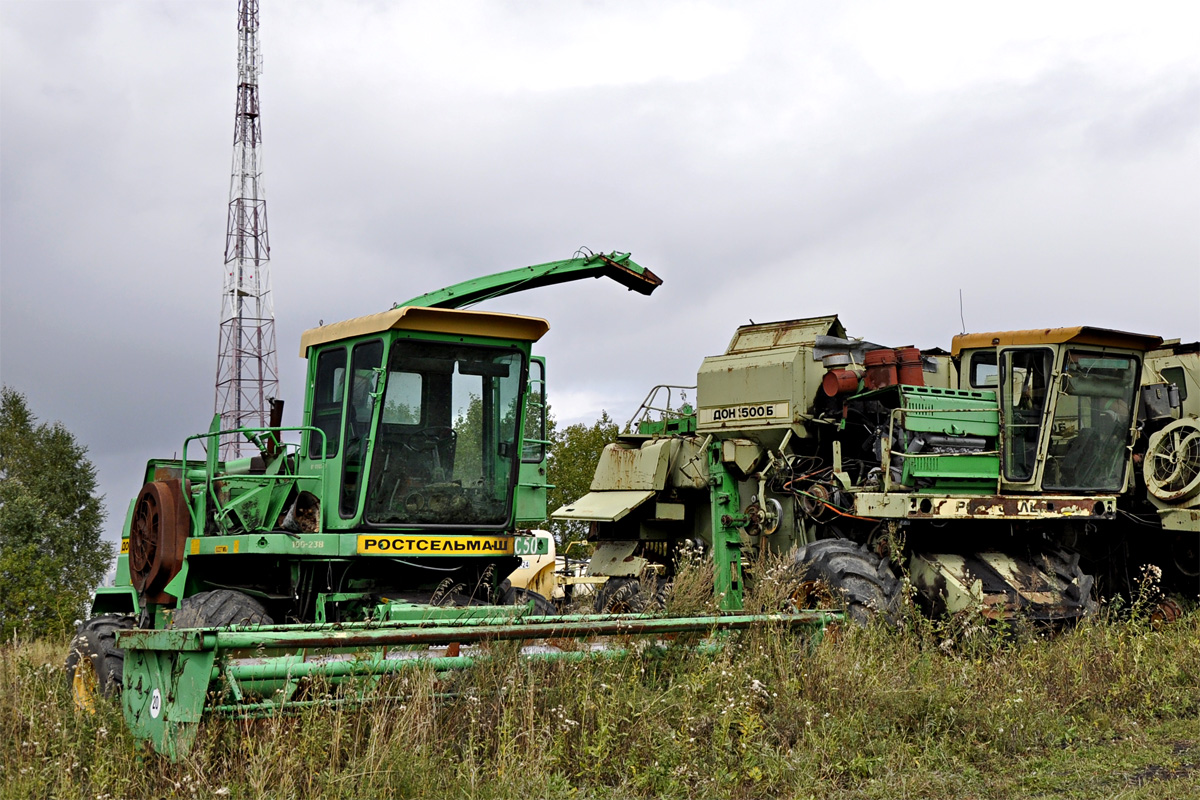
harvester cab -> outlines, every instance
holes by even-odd
[[[1002,434],[997,444],[1000,487],[1003,492],[1056,492],[1121,493],[1131,475],[1130,451],[1137,431],[1135,414],[1145,353],[1161,343],[1161,338],[1086,327],[954,336],[952,351],[959,371],[959,388],[965,391],[991,391],[998,396]]]
[[[505,314],[408,306],[307,331],[300,344],[309,365],[304,414],[296,444],[280,442],[278,429],[252,432],[263,452],[246,463],[191,468],[161,464],[135,506],[130,534],[133,586],[159,617],[154,626],[169,624],[178,602],[229,586],[256,601],[271,620],[333,622],[363,619],[383,602],[430,603],[440,585],[439,602],[453,604],[491,602],[497,580],[515,566],[519,545],[538,541],[514,532],[541,519],[537,506],[545,503],[543,362],[530,354],[532,346],[549,328],[544,320]],[[147,545],[183,535],[186,559],[175,573],[161,576],[161,591],[139,572]],[[190,517],[179,531],[154,527],[150,497],[168,494],[181,503],[181,479],[191,482]],[[211,458],[219,432],[205,436]]]
[[[678,545],[695,542],[714,561],[715,593],[726,610],[737,610],[763,552],[787,555],[795,562],[784,578],[801,587],[823,582],[859,619],[892,613],[898,600],[900,571],[907,571],[924,605],[934,612],[977,612],[993,618],[1076,619],[1096,610],[1095,582],[1105,591],[1128,591],[1142,563],[1160,564],[1172,586],[1196,589],[1200,493],[1200,428],[1180,398],[1197,378],[1194,346],[1164,348],[1159,337],[1086,327],[955,336],[951,351],[888,347],[849,337],[836,316],[740,326],[725,353],[704,359],[695,384],[696,409],[649,419],[642,408],[638,434],[623,437],[603,451],[589,494],[553,512],[556,518],[591,523],[592,575],[610,578],[596,595],[597,609],[672,578]]]

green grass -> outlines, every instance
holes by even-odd
[[[0,646],[0,794],[12,798],[239,797],[570,797],[1099,798],[1200,798],[1200,612],[1191,609],[1180,621],[1157,629],[1143,621],[1101,619],[1051,637],[1034,630],[957,629],[911,617],[905,629],[848,629],[814,646],[771,628],[731,636],[722,651],[704,658],[679,650],[575,664],[529,664],[504,647],[487,666],[445,678],[424,671],[389,681],[385,697],[359,710],[316,709],[289,717],[247,721],[212,719],[203,724],[193,753],[179,765],[138,750],[114,705],[90,715],[73,710],[61,670],[65,641],[15,642]]]

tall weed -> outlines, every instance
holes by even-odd
[[[625,654],[566,663],[520,659],[515,645],[496,646],[492,660],[470,671],[441,675],[423,669],[361,687],[372,700],[362,707],[306,708],[296,714],[257,720],[206,718],[191,754],[177,765],[138,749],[114,704],[105,704],[94,714],[76,712],[67,695],[61,667],[65,641],[9,642],[0,647],[0,793],[5,797],[345,797],[836,797],[1085,795],[1188,796],[1200,753],[1200,613],[1192,609],[1173,625],[1157,626],[1147,617],[1114,612],[1065,630],[956,624],[906,616],[898,626],[842,627],[819,642],[770,626],[714,637],[711,645],[658,648],[630,640]],[[1138,759],[1162,765],[1157,784],[1136,782]],[[1079,778],[1078,760],[1086,758],[1091,777]]]

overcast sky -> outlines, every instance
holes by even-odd
[[[480,307],[547,317],[550,399],[560,423],[594,420],[602,408],[623,422],[654,383],[692,384],[701,358],[723,351],[738,324],[838,312],[850,334],[893,345],[944,346],[960,331],[959,290],[968,331],[1090,324],[1195,340],[1200,337],[1200,3],[320,2],[261,0],[263,146],[281,377],[287,424],[298,424],[303,402],[299,335],[309,326],[383,310],[393,303],[473,276],[571,256],[580,247],[626,251],[665,280],[650,298],[595,280],[520,294]],[[147,458],[177,454],[185,436],[208,428],[213,402],[236,83],[236,2],[18,2],[3,0],[0,17],[0,380],[25,394],[39,418],[61,421],[88,446],[109,504],[108,537],[115,540]]]

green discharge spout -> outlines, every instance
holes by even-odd
[[[395,305],[394,308],[410,306],[453,309],[462,308],[486,300],[522,291],[591,277],[595,278],[608,277],[632,291],[648,296],[662,283],[661,279],[648,269],[632,261],[629,253],[614,252],[609,254],[595,254],[520,268],[469,280],[425,294]]]

